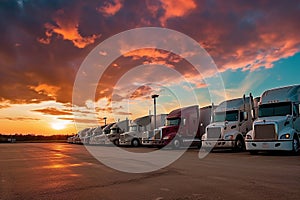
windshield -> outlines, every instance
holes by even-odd
[[[234,111],[218,112],[214,113],[214,122],[218,122],[231,121],[238,121],[238,111],[236,110]]]
[[[119,133],[119,128],[112,128],[110,132],[111,133]]]
[[[284,102],[280,103],[274,103],[262,105],[259,106],[259,114],[258,112],[259,117],[263,117],[278,116],[282,116],[291,115],[292,113],[291,103],[289,102]]]
[[[180,119],[178,118],[176,119],[167,119],[167,123],[166,121],[167,126],[176,126],[177,124],[177,127],[180,123]]]
[[[129,127],[129,130],[130,132],[137,131],[137,125],[133,125]]]

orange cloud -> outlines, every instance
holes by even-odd
[[[55,115],[72,115],[72,112],[68,111],[59,110],[53,107],[47,107],[49,108],[37,109],[31,111],[37,112],[44,113],[42,114]]]
[[[187,0],[189,1],[183,0],[176,0],[178,1],[170,0],[161,0],[162,6],[164,8],[165,12],[164,16],[160,18],[161,23],[164,27],[165,25],[167,20],[174,17],[182,17],[186,15],[197,7],[196,2],[195,4],[194,0]]]
[[[0,109],[3,109],[11,107],[10,105],[1,105],[0,103]]]
[[[107,2],[104,3],[106,4],[102,7],[96,9],[103,14],[105,16],[112,16],[116,14],[122,7],[123,6],[121,0],[114,0],[114,2],[113,3]]]
[[[41,119],[36,118],[26,117],[7,117],[3,118],[0,119],[4,119],[14,121],[24,121],[31,120],[36,121]]]
[[[141,86],[134,91],[131,95],[130,97],[131,99],[135,99],[141,97],[145,97],[145,96],[149,97],[149,96],[153,91],[153,89],[151,87],[144,85],[142,86]]]
[[[45,31],[46,38],[38,38],[38,42],[45,44],[50,44],[51,38],[53,35],[54,32],[65,40],[73,41],[72,42],[76,48],[83,48],[90,44],[92,44],[102,35],[98,35],[94,34],[90,36],[84,37],[79,33],[79,25],[78,20],[73,18],[73,19],[66,18],[66,17],[63,10],[61,10],[57,13],[58,15],[53,19],[56,23],[55,25],[48,23],[47,22],[44,26],[46,29],[46,33]]]
[[[48,96],[49,97],[56,97],[57,95],[57,93],[60,89],[60,87],[50,85],[46,84],[40,84],[37,86],[29,86],[29,88],[35,91],[39,94]]]

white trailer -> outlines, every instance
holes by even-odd
[[[202,137],[202,146],[204,149],[217,148],[231,148],[237,151],[241,151],[245,149],[244,137],[245,137],[247,132],[252,129],[252,124],[256,116],[254,106],[256,98],[255,101],[250,93],[250,96],[241,98],[229,100],[222,102],[214,111],[212,115],[212,123],[207,126],[205,134]]]
[[[131,122],[129,127],[129,131],[124,133],[120,134],[119,144],[121,145],[125,145],[129,146],[130,145],[134,147],[136,147],[142,144],[142,140],[143,132],[154,130],[155,120],[153,115],[148,115],[146,116],[140,117]],[[156,116],[156,126],[160,126],[164,125],[167,114],[161,114]]]
[[[279,150],[284,151],[290,151],[296,154],[299,150],[300,126],[300,119],[299,114],[300,110],[299,106],[300,98],[300,85],[293,85],[290,86],[272,89],[265,91],[261,96],[258,109],[258,119],[254,121],[253,129],[247,133],[245,142],[246,144],[246,148],[251,154],[255,154],[259,151]]]

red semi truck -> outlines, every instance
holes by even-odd
[[[142,140],[142,144],[145,145],[158,146],[162,147],[171,144],[173,148],[178,148],[182,146],[195,145],[201,148],[201,137],[204,133],[205,127],[210,123],[211,113],[212,106],[202,107],[204,108],[199,109],[198,105],[181,108],[172,111],[167,115],[166,125],[157,129],[155,129],[153,133],[149,132]]]

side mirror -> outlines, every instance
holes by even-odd
[[[186,124],[186,119],[184,117],[183,122],[184,127]]]

